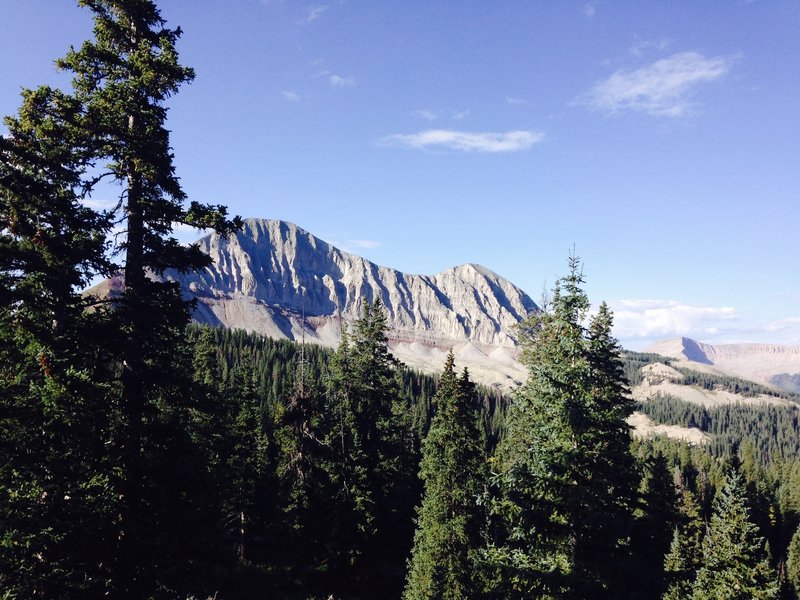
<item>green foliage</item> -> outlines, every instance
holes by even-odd
[[[529,368],[529,376],[509,409],[506,437],[500,441],[493,484],[498,493],[492,509],[499,521],[497,539],[486,552],[486,560],[494,570],[495,591],[509,597],[590,597],[609,593],[618,586],[632,514],[636,477],[628,447],[630,436],[624,420],[631,410],[630,400],[626,398],[619,349],[610,334],[611,316],[605,305],[586,331],[583,326],[590,302],[580,286],[583,281],[576,257],[570,259],[570,273],[557,284],[549,310],[529,318],[522,331],[522,362]]]
[[[792,537],[787,551],[786,570],[786,578],[794,593],[794,597],[800,598],[800,528],[798,528]]]
[[[424,484],[424,495],[418,512],[417,525],[404,594],[405,599],[458,599],[475,597],[479,590],[476,556],[482,543],[481,528],[485,520],[477,500],[484,489],[487,474],[484,446],[471,404],[473,400],[473,388],[466,371],[460,380],[455,375],[453,353],[449,353],[434,401],[435,415],[423,444],[420,477]]]
[[[710,441],[706,446],[713,455],[720,457],[728,453],[730,449],[749,439],[754,444],[759,462],[768,462],[771,457],[793,457],[800,454],[800,408],[794,405],[730,404],[706,407],[670,396],[657,395],[651,399],[637,404],[636,409],[647,415],[656,422],[687,427],[696,427],[712,436]]]
[[[740,474],[733,472],[716,500],[707,535],[703,543],[703,566],[698,570],[692,591],[693,600],[722,599],[764,599],[777,598],[778,587],[777,574],[769,565],[764,539],[758,535],[757,527],[750,521],[743,479]]]
[[[693,584],[696,574],[703,564],[702,547],[705,526],[700,514],[700,509],[690,489],[682,488],[680,494],[679,519],[673,535],[669,550],[664,559],[664,571],[666,572],[668,588],[664,596],[664,600],[680,600],[690,597]]]
[[[401,395],[395,360],[388,350],[386,315],[380,301],[364,305],[362,314],[350,334],[344,335],[332,363],[328,385],[328,412],[333,420],[327,432],[326,442],[332,450],[331,478],[335,491],[332,521],[338,533],[340,550],[339,567],[343,576],[367,589],[391,584],[386,572],[388,566],[397,560],[396,553],[407,555],[412,536],[411,515],[419,496],[414,467],[418,461],[418,445],[415,438],[411,407]]]

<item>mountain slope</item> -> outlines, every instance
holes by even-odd
[[[515,324],[538,307],[527,294],[494,272],[475,264],[462,265],[431,276],[406,274],[346,253],[289,222],[248,218],[242,231],[226,239],[212,233],[199,241],[200,247],[213,258],[213,265],[199,272],[186,274],[167,272],[165,277],[179,282],[186,295],[197,300],[194,318],[200,322],[247,330],[277,338],[299,339],[334,347],[339,341],[343,325],[357,319],[365,302],[380,299],[387,311],[390,329],[390,346],[397,357],[413,367],[438,373],[449,348],[453,347],[459,366],[468,366],[477,380],[506,387],[525,378],[525,370],[516,363]]]
[[[701,364],[716,371],[775,386],[789,392],[800,393],[800,347],[771,344],[733,344],[715,345],[705,344],[685,337],[659,341],[649,346],[646,351],[677,359],[680,363],[688,368],[702,369]]]

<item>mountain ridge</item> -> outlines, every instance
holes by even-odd
[[[644,351],[655,353],[682,361],[691,368],[697,368],[699,364],[726,374],[741,377],[776,387],[786,391],[796,393],[800,392],[800,346],[762,343],[745,343],[712,345],[684,337],[661,340],[648,346]]]
[[[406,274],[339,249],[294,224],[287,221],[246,218],[243,229],[227,238],[212,233],[195,242],[215,261],[211,266],[193,273],[166,272],[163,277],[178,282],[185,295],[198,301],[193,318],[202,323],[237,328],[278,338],[300,339],[328,346],[337,346],[343,327],[358,317],[365,302],[382,301],[387,313],[390,346],[397,357],[413,367],[434,373],[440,369],[448,350],[452,348],[460,365],[469,367],[478,381],[508,388],[523,380],[526,371],[516,362],[517,342],[514,327],[525,316],[539,310],[535,302],[522,290],[487,267],[468,262],[432,275]]]

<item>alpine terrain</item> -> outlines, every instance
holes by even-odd
[[[484,383],[507,388],[525,379],[525,370],[516,362],[517,344],[514,326],[538,306],[525,292],[487,268],[466,263],[435,275],[409,275],[342,251],[293,224],[280,220],[247,219],[242,230],[225,238],[213,232],[199,240],[200,248],[214,259],[211,267],[191,273],[166,272],[165,277],[179,282],[186,295],[198,301],[193,317],[199,322],[257,333],[279,339],[304,340],[326,346],[337,346],[344,326],[358,318],[365,303],[380,300],[388,313],[390,348],[397,358],[413,367],[430,372],[441,372],[448,350],[452,348],[458,365],[468,367],[473,377]]]

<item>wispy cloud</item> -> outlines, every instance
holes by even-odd
[[[384,137],[378,142],[384,145],[403,147],[413,149],[432,149],[436,148],[467,152],[499,153],[523,151],[542,141],[545,136],[541,133],[530,131],[486,132],[471,132],[437,129],[433,129],[411,134],[396,134]]]
[[[713,307],[693,304],[672,300],[656,300],[629,299],[617,301],[611,304],[614,311],[615,323],[614,334],[623,341],[630,340],[651,341],[656,339],[683,336],[697,338],[704,340],[734,326],[737,316],[735,309],[727,306]]]
[[[507,104],[511,105],[524,106],[530,106],[530,103],[526,100],[521,98],[515,97],[506,96],[505,100]]]
[[[630,52],[635,56],[639,57],[651,50],[664,51],[668,48],[671,43],[669,39],[663,38],[657,41],[647,40],[636,40],[631,47]]]
[[[299,102],[302,98],[299,94],[293,91],[285,90],[281,92],[282,97],[286,100],[294,103]]]
[[[356,84],[354,78],[350,77],[346,77],[335,74],[330,74],[328,77],[329,84],[335,87],[343,88],[348,87],[352,87]]]
[[[308,7],[306,17],[306,22],[312,22],[320,18],[324,13],[328,11],[330,7],[327,5],[313,5]]]
[[[588,19],[590,19],[594,17],[596,13],[596,8],[594,4],[590,3],[585,3],[582,8],[582,12],[584,16]]]
[[[597,83],[579,103],[587,104],[593,109],[611,113],[629,110],[643,112],[654,116],[669,117],[680,117],[686,115],[691,107],[689,99],[699,85],[717,80],[724,76],[732,67],[733,59],[728,57],[718,57],[708,58],[696,52],[686,52],[676,54],[635,70],[619,70],[607,79]]]
[[[441,110],[437,111],[428,109],[420,109],[412,112],[412,115],[428,121],[434,121],[443,118],[448,118],[455,121],[465,120],[471,113],[470,109],[454,110]]]
[[[429,121],[433,121],[438,119],[437,113],[431,110],[425,109],[421,109],[413,111],[412,115],[423,119]]]

